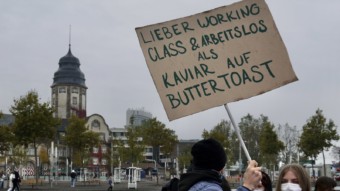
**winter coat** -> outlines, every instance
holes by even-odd
[[[13,181],[15,178],[15,174],[12,172],[9,177],[9,188],[12,188],[13,186]]]
[[[228,183],[224,177],[220,175],[217,171],[211,170],[193,170],[181,176],[179,184],[179,191],[202,190],[202,191],[207,190],[226,191],[230,191],[230,187]]]

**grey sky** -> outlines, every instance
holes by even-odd
[[[88,115],[95,113],[102,115],[110,127],[123,127],[125,123],[125,113],[128,108],[143,108],[176,132],[181,139],[200,138],[203,129],[210,130],[223,119],[230,120],[223,106],[222,106],[169,122],[147,67],[134,28],[180,18],[230,4],[238,1],[224,0],[209,1],[205,0],[174,0],[170,1],[144,0],[126,0],[122,1],[106,0],[69,0],[47,1],[36,0],[24,1],[1,0],[0,5],[0,109],[6,114],[14,98],[18,98],[33,89],[37,91],[42,101],[50,101],[53,75],[58,68],[58,60],[67,53],[69,40],[69,25],[72,25],[72,54],[80,59],[81,69],[85,75],[88,88],[87,111]],[[322,109],[326,118],[334,120],[336,125],[340,125],[340,113],[339,100],[340,94],[339,77],[340,38],[339,34],[340,28],[340,1],[334,0],[325,1],[293,0],[266,0],[290,56],[291,62],[299,81],[287,85],[261,95],[244,100],[228,104],[232,114],[237,123],[248,113],[257,118],[261,114],[267,116],[275,125],[288,123],[299,128],[314,114],[317,108]]]

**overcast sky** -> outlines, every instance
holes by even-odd
[[[87,90],[87,115],[97,113],[102,115],[110,127],[124,127],[126,118],[126,109],[131,108],[136,109],[143,108],[176,132],[180,139],[200,139],[203,129],[210,130],[222,120],[229,120],[226,110],[221,106],[169,122],[162,104],[148,69],[134,28],[180,18],[237,2],[230,0],[174,0],[170,1],[148,0],[124,0],[120,1],[106,0],[69,0],[47,1],[35,0],[23,1],[1,0],[0,8],[0,110],[8,114],[14,98],[18,98],[31,90],[36,90],[43,102],[50,101],[53,76],[58,68],[58,60],[68,52],[69,36],[69,25],[72,25],[71,42],[73,55],[79,58],[86,80]],[[237,124],[248,113],[257,118],[262,114],[268,117],[275,125],[287,123],[300,129],[319,107],[327,119],[333,119],[336,125],[340,126],[340,107],[339,103],[340,91],[339,59],[340,55],[340,0],[321,1],[299,0],[266,0],[275,22],[288,51],[293,68],[299,80],[261,95],[227,104]]]

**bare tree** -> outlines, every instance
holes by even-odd
[[[299,150],[297,145],[299,141],[300,133],[300,131],[296,126],[292,127],[287,123],[284,125],[279,125],[277,129],[277,133],[279,137],[279,139],[283,142],[285,147],[283,151],[281,153],[281,161],[287,164],[288,163],[297,162],[299,161],[299,157],[298,156]]]

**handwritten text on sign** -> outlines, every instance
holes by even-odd
[[[231,102],[255,96],[297,80],[296,76],[292,68],[286,48],[278,32],[270,12],[264,0],[247,0],[227,6],[221,7],[195,15],[162,23],[136,28],[136,32],[147,64],[169,119],[172,120]]]

